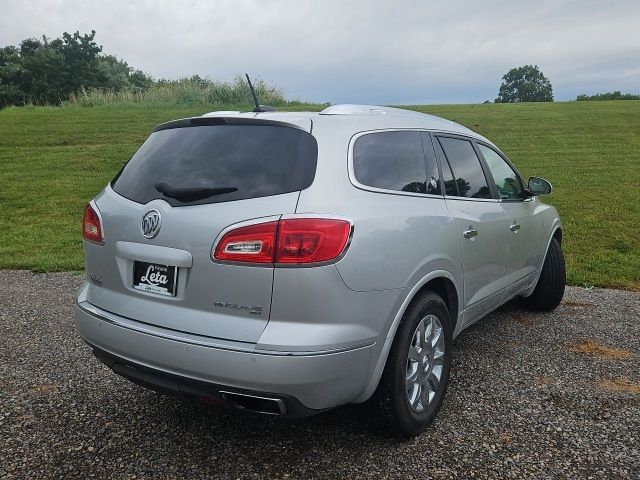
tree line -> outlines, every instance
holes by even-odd
[[[619,91],[613,91],[615,92],[610,92],[591,95],[582,94],[577,96],[576,101],[594,101],[617,100],[640,100],[640,95],[633,94],[629,93],[624,94]]]
[[[40,39],[29,38],[22,41],[19,46],[7,46],[0,49],[0,108],[12,105],[57,105],[87,91],[109,93],[127,92],[122,97],[129,98],[128,93],[138,94],[135,98],[147,98],[140,95],[153,87],[160,88],[171,86],[182,89],[189,88],[208,103],[219,98],[236,101],[239,94],[244,95],[243,80],[236,79],[232,84],[218,83],[195,75],[190,78],[176,80],[155,80],[149,75],[128,65],[126,61],[102,53],[102,47],[95,42],[96,32],[92,30],[90,34],[63,33],[62,37],[51,40],[44,36]],[[503,77],[495,103],[540,102],[550,102],[554,100],[551,82],[536,65],[526,65],[510,69]],[[608,93],[592,95],[579,95],[575,100],[582,101],[587,100],[640,99],[640,95],[626,94],[616,91]],[[258,88],[278,103],[287,102],[279,90],[259,83]]]
[[[102,47],[95,42],[95,30],[89,34],[63,33],[62,37],[51,40],[44,36],[40,39],[29,38],[22,41],[19,46],[7,46],[0,49],[0,106],[33,104],[42,105],[56,105],[68,99],[71,94],[94,88],[115,91],[130,89],[145,89],[153,84],[152,78],[145,73],[130,66],[126,62],[111,55],[102,55]]]
[[[537,65],[525,65],[510,69],[502,78],[502,83],[499,88],[498,97],[493,101],[497,103],[543,102],[554,102],[553,89],[550,80],[544,75]],[[577,96],[576,101],[628,100],[640,100],[640,95],[632,94],[628,93],[624,94],[619,91],[603,93],[592,95],[581,94]],[[483,103],[492,103],[488,100]]]

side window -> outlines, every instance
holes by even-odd
[[[361,184],[383,189],[417,193],[427,193],[427,177],[424,151],[420,132],[414,131],[394,131],[368,134],[360,136],[356,141],[353,148],[353,167],[356,180]]]
[[[439,179],[438,165],[436,159],[433,145],[431,140],[431,136],[427,133],[423,133],[422,138],[425,156],[427,178],[426,189],[426,194],[438,195],[442,195]]]
[[[458,191],[457,196],[473,198],[492,198],[490,190],[479,160],[470,141],[455,138],[443,137],[437,137],[439,141],[452,170]]]
[[[458,190],[457,185],[452,173],[451,168],[441,147],[440,142],[436,139],[436,148],[438,151],[439,158],[443,159],[442,172],[446,195],[451,196],[460,196]]]
[[[477,144],[486,162],[493,177],[501,199],[516,199],[520,200],[524,198],[523,196],[524,190],[517,174],[505,160],[494,150],[482,144]]]

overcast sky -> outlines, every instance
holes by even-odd
[[[175,78],[197,74],[217,79],[230,79],[245,72],[281,87],[289,97],[320,102],[390,104],[432,103],[476,103],[495,98],[503,75],[510,67],[536,63],[552,82],[556,100],[574,99],[578,94],[620,90],[640,94],[640,0],[562,0],[449,0],[439,1],[397,0],[393,1],[303,0],[119,0],[85,1],[65,0],[0,0],[0,46],[15,44],[28,37],[59,37],[64,32],[97,30],[96,42],[104,47],[104,53],[114,54],[155,77]]]

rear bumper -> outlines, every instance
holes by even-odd
[[[140,365],[109,353],[93,345],[90,345],[96,357],[116,373],[137,384],[146,388],[160,392],[198,397],[215,404],[230,408],[243,409],[262,414],[273,415],[289,418],[300,418],[318,413],[320,410],[309,409],[294,397],[287,395],[279,395],[242,389],[196,380],[188,377],[172,374]]]
[[[115,315],[102,311],[80,298],[76,306],[76,326],[80,335],[92,348],[97,357],[116,372],[135,382],[151,388],[201,396],[229,404],[222,391],[281,400],[284,407],[283,417],[307,416],[321,410],[352,402],[362,393],[371,374],[373,345],[329,353],[309,354],[279,352],[274,354],[257,352],[248,344],[222,347],[219,340],[185,334],[146,325],[121,317],[121,323]]]

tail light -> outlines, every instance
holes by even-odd
[[[98,243],[103,241],[103,231],[100,219],[97,213],[91,205],[92,204],[86,204],[83,217],[83,237],[89,241],[98,242]]]
[[[213,259],[217,260],[258,263],[307,264],[330,261],[338,257],[345,249],[349,240],[351,232],[351,223],[345,220],[322,218],[301,218],[297,219],[285,219],[242,227],[227,232],[218,243],[213,254]]]
[[[220,260],[259,263],[272,263],[275,247],[275,241],[277,226],[277,222],[274,221],[242,227],[232,230],[225,234],[216,247],[214,255],[215,259]]]
[[[328,261],[336,258],[342,253],[349,239],[352,224],[344,220],[313,218],[306,218],[302,219],[284,219],[279,222],[275,263],[314,263]]]

